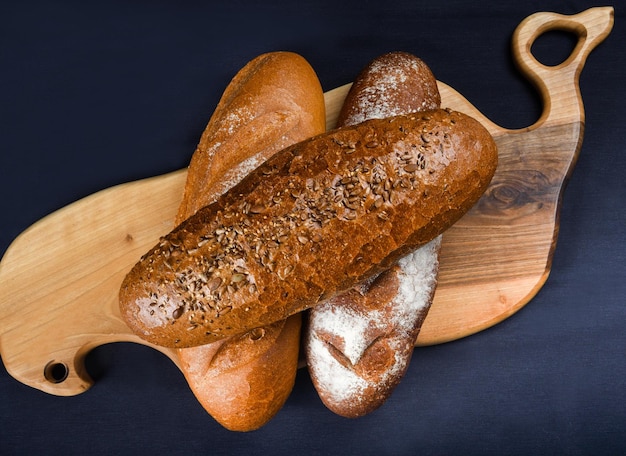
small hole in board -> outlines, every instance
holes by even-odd
[[[52,361],[45,366],[44,371],[44,375],[45,379],[51,383],[57,384],[61,383],[67,379],[69,372],[68,367],[64,363]]]
[[[579,39],[577,35],[571,32],[564,30],[550,30],[537,37],[532,45],[531,50],[534,57],[542,64],[548,66],[556,66],[566,61],[572,54],[577,44]]]

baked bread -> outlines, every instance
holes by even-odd
[[[354,81],[345,99],[338,116],[337,123],[338,127],[357,124],[366,120],[377,118],[384,118],[404,114],[438,109],[442,103],[435,76],[423,60],[409,53],[399,51],[385,54],[374,59],[362,70]]]
[[[349,418],[361,417],[379,408],[389,397],[404,375],[409,364],[417,335],[430,306],[435,287],[438,267],[438,257],[441,235],[403,258],[391,268],[373,279],[357,285],[349,291],[322,303],[312,310],[304,337],[304,350],[311,378],[320,398],[327,408],[337,414]]]
[[[179,350],[180,367],[192,391],[206,411],[227,430],[245,432],[256,430],[270,421],[283,406],[293,388],[298,367],[298,363],[301,321],[301,314],[296,314],[284,320],[206,345]]]
[[[275,52],[261,55],[250,62],[238,72],[226,89],[203,134],[189,166],[184,194],[175,222],[179,224],[202,207],[211,203],[224,191],[241,179],[249,166],[256,166],[282,148],[325,131],[325,111],[323,91],[312,68],[300,55],[286,52]],[[177,350],[180,367],[191,389],[200,403],[209,414],[227,429],[235,431],[249,431],[259,428],[272,418],[283,405],[292,390],[298,366],[301,314],[296,314],[288,319],[229,338],[206,345]]]
[[[169,347],[182,348],[204,344],[275,322],[314,306],[389,268],[404,256],[438,236],[460,218],[481,196],[494,174],[497,162],[497,147],[491,135],[478,121],[464,114],[447,110],[434,110],[425,113],[371,120],[316,136],[278,152],[215,202],[202,208],[164,237],[133,267],[122,283],[119,298],[121,315],[131,330],[149,342]]]
[[[324,404],[335,413],[348,418],[360,417],[378,408],[387,400],[406,372],[419,331],[431,305],[436,287],[442,234],[400,260],[395,266],[372,279],[311,309],[303,339],[307,364],[312,381]],[[434,74],[420,58],[405,52],[392,52],[376,58],[358,75],[345,100],[338,118],[338,127],[355,124],[366,120],[435,109],[439,108],[441,100]]]
[[[259,55],[237,73],[224,92],[200,139],[189,166],[194,172],[188,174],[182,201],[177,218],[182,221],[229,189],[276,152],[306,138],[319,134],[325,130],[325,105],[320,100],[321,86],[316,74],[305,59],[291,52],[274,52]]]

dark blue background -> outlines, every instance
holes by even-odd
[[[306,371],[300,370],[294,391],[278,416],[260,431],[246,434],[226,432],[199,406],[179,371],[166,357],[146,347],[119,343],[98,348],[88,356],[88,368],[97,383],[87,392],[75,397],[54,397],[21,384],[0,368],[0,455],[17,454],[239,454],[252,455],[357,454],[361,455],[626,454],[626,307],[626,212],[625,32],[622,5],[616,5],[616,21],[611,35],[590,56],[579,80],[586,111],[586,129],[581,154],[563,198],[560,233],[550,277],[535,299],[510,319],[482,333],[444,345],[417,349],[405,380],[382,408],[363,419],[349,420],[335,416],[320,403]],[[540,99],[513,66],[510,50],[511,33],[524,18],[538,10],[574,14],[597,4],[590,1],[501,1],[493,3],[459,1],[346,1],[257,2],[233,0],[219,7],[203,1],[27,1],[1,2],[0,8],[0,256],[19,233],[45,215],[91,193],[116,184],[184,168],[211,113],[230,78],[250,59],[266,51],[289,50],[302,54],[314,66],[326,91],[349,82],[370,59],[389,50],[407,50],[425,59],[437,77],[459,91],[492,120],[508,129],[533,124],[542,109]],[[557,63],[567,55],[572,43],[556,33],[540,38],[533,52],[547,63]]]

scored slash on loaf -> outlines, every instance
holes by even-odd
[[[489,133],[479,122],[463,114],[447,110],[436,110],[423,113],[373,120],[325,133],[280,151],[214,203],[203,208],[176,228],[140,260],[126,277],[120,290],[120,312],[131,329],[146,340],[163,346],[186,347],[203,344],[277,321],[308,308],[388,268],[401,257],[443,232],[464,214],[481,196],[494,174],[497,161],[496,145]]]

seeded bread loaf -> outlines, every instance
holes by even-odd
[[[121,316],[135,333],[151,343],[181,348],[204,344],[275,322],[316,305],[391,267],[401,258],[438,236],[463,215],[481,196],[495,172],[497,157],[496,145],[489,133],[479,122],[459,112],[436,110],[423,113],[372,120],[319,135],[278,152],[215,202],[202,208],[178,226],[141,258],[124,279],[119,296]]]
[[[311,309],[303,338],[307,364],[312,381],[324,404],[335,413],[350,418],[362,416],[378,408],[387,400],[406,372],[419,331],[431,305],[437,281],[442,234],[431,241],[403,258],[395,265],[372,280],[367,281]],[[403,52],[392,52],[376,58],[358,75],[345,100],[339,115],[338,127],[354,124],[370,119],[430,110],[439,108],[441,100],[435,77],[425,63],[416,56]]]
[[[238,72],[226,89],[200,140],[189,166],[184,194],[175,223],[179,224],[202,207],[209,204],[244,176],[247,168],[265,160],[282,148],[325,131],[325,111],[323,91],[312,68],[300,55],[286,52],[275,52],[258,56]],[[297,370],[300,340],[301,314],[296,314],[285,320],[206,345],[177,350],[181,369],[191,389],[200,403],[208,413],[227,429],[235,431],[249,431],[259,428],[272,418],[283,405],[292,390]]]

